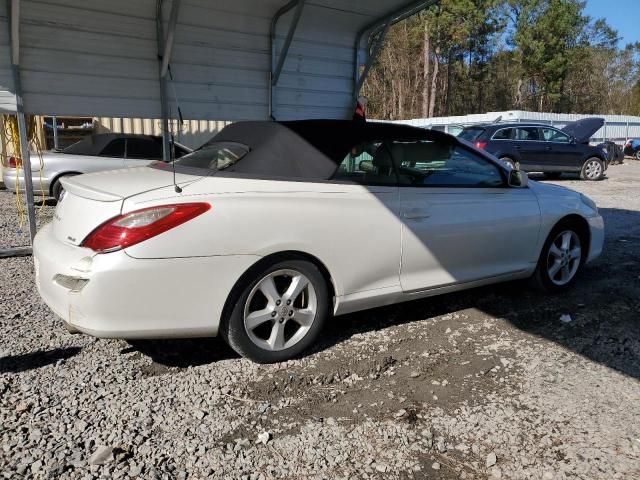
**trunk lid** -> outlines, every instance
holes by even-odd
[[[590,118],[587,118],[572,122],[566,125],[561,130],[574,138],[577,143],[588,143],[591,137],[604,125],[605,121],[603,118],[594,117]]]
[[[89,233],[107,220],[120,214],[124,200],[129,197],[173,185],[173,175],[171,170],[163,170],[144,167],[140,167],[87,174],[61,179],[65,192],[64,196],[57,205],[53,220],[53,231],[56,237],[62,242],[73,245],[79,245]],[[176,174],[176,181],[179,185],[184,186],[201,178],[190,175],[184,175]]]

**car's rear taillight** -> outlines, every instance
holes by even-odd
[[[180,204],[166,205],[151,207],[120,215],[109,220],[99,226],[86,237],[81,244],[82,247],[89,248],[97,252],[109,252],[126,248],[149,239],[180,225],[202,214],[210,209],[211,205],[207,203],[186,203]]]
[[[476,148],[480,149],[484,149],[486,147],[487,143],[488,142],[476,141],[475,144]]]
[[[19,168],[21,165],[21,160],[14,156],[10,156],[9,158],[8,156],[8,168]]]

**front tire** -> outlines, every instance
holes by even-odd
[[[220,329],[221,336],[237,353],[257,363],[271,363],[285,361],[295,357],[311,346],[315,342],[329,315],[330,300],[327,284],[323,275],[316,265],[305,260],[292,259],[275,261],[252,272],[232,293],[228,303],[229,309],[227,316],[222,321]]]
[[[588,246],[583,229],[574,221],[566,221],[558,224],[550,233],[543,247],[535,272],[531,279],[533,286],[540,290],[553,293],[565,291],[572,286],[586,258]]]
[[[640,160],[640,150],[639,150],[635,152],[635,158],[638,160]]]
[[[586,160],[581,171],[581,179],[586,180],[595,181],[602,180],[604,173],[604,163],[599,159],[595,157],[592,157]]]

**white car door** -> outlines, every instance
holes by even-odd
[[[536,248],[540,225],[540,211],[537,199],[529,188],[511,188],[506,185],[506,177],[497,165],[472,151],[458,145],[445,145],[432,142],[414,142],[410,143],[395,143],[391,147],[399,172],[402,231],[401,283],[403,291],[408,292],[477,280],[525,270],[538,260]]]
[[[344,245],[331,248],[340,250],[333,253],[327,252],[326,257],[333,257],[336,268],[344,282],[344,293],[348,295],[365,291],[382,290],[388,288],[395,292],[399,290],[400,281],[399,277],[401,226],[399,219],[400,202],[396,176],[389,150],[378,142],[370,141],[354,147],[338,168],[332,180],[341,183],[340,188],[345,192],[337,197],[327,194],[320,207],[331,213],[332,218],[325,221],[334,225],[336,235]],[[323,214],[317,213],[317,218],[322,220]]]

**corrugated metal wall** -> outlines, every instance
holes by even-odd
[[[184,124],[180,127],[173,121],[170,127],[174,133],[176,141],[191,148],[197,148],[210,139],[230,122],[220,121],[196,120],[185,120]],[[94,123],[95,133],[105,133],[109,132],[120,133],[130,133],[152,135],[162,135],[162,130],[161,119],[120,118],[100,117],[94,119]]]
[[[420,119],[404,120],[397,122],[400,123],[429,128],[442,127],[447,131],[453,131],[453,127],[457,125],[467,125],[492,122],[501,117],[501,122],[527,122],[546,123],[561,128],[570,122],[589,117],[600,117],[605,119],[605,124],[592,138],[593,142],[601,142],[605,140],[611,140],[622,144],[627,138],[640,138],[640,117],[616,115],[595,115],[551,113],[520,111],[506,111],[504,112],[491,112],[484,114],[475,114],[462,116],[439,117]]]
[[[45,115],[160,118],[160,113],[155,19],[156,0],[21,0],[20,41],[26,112]],[[168,91],[171,101],[178,99],[184,118],[218,120],[264,119],[268,116],[269,28],[273,14],[288,2],[281,0],[182,0],[171,63],[174,80]],[[351,115],[353,107],[354,44],[356,33],[363,26],[410,2],[405,0],[314,0],[307,3],[275,94],[274,115],[279,119],[308,118],[345,118]],[[12,90],[6,77],[7,39],[1,38],[0,44],[0,89]],[[277,49],[282,46],[292,15],[291,11],[281,20],[277,33]],[[5,2],[0,1],[0,28],[6,25]],[[166,0],[164,19],[168,18],[171,2]],[[176,107],[173,103],[172,114],[176,116]]]
[[[12,111],[16,109],[15,97],[11,92],[13,89],[13,83],[12,74],[9,61],[11,54],[9,44],[9,28],[7,18],[6,2],[0,0],[0,110],[5,110]]]

